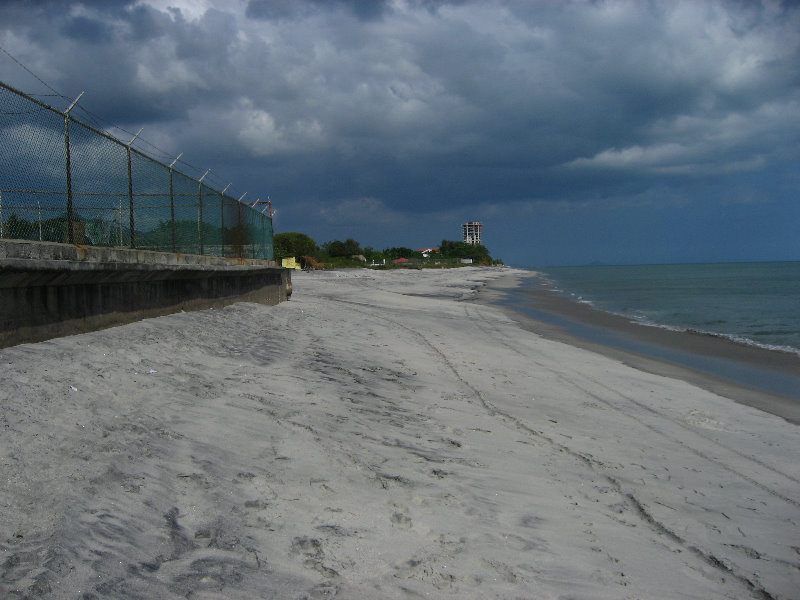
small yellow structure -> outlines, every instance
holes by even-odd
[[[281,263],[281,267],[299,270],[302,269],[300,265],[297,261],[295,257],[291,257],[287,258],[282,258]]]

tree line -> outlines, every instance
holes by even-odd
[[[283,258],[308,256],[327,263],[344,264],[353,261],[361,262],[360,256],[370,263],[390,262],[399,258],[423,260],[422,252],[405,247],[392,247],[379,250],[369,246],[363,247],[354,239],[328,241],[319,245],[308,235],[297,232],[275,233],[273,240],[275,258],[279,260]],[[474,245],[458,241],[442,240],[438,250],[431,253],[431,258],[454,259],[472,259],[473,263],[482,264],[497,264],[502,262],[491,257],[487,248],[479,244]]]

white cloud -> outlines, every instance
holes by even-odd
[[[571,161],[564,166],[569,169],[629,170],[644,173],[670,175],[709,175],[755,171],[763,169],[767,162],[764,156],[758,155],[735,159],[730,156],[716,156],[701,144],[689,146],[673,143],[648,147],[634,146],[622,149],[607,149],[590,158],[581,158]]]
[[[324,138],[322,127],[319,122],[313,119],[301,119],[279,125],[270,113],[262,109],[255,107],[250,99],[242,99],[238,108],[230,113],[227,117],[236,131],[236,139],[255,155],[264,157],[282,153],[306,152],[323,144]]]
[[[179,11],[182,17],[188,20],[198,20],[203,17],[208,10],[213,8],[217,8],[222,10],[234,8],[238,10],[242,10],[243,1],[239,0],[213,0],[141,0],[135,4],[149,6],[157,10],[173,15],[174,19],[174,11]]]
[[[612,168],[630,168],[653,167],[687,159],[687,149],[679,144],[671,143],[653,147],[642,147],[637,145],[619,150],[615,149],[608,149],[601,152],[589,159],[581,158],[571,161],[565,166],[577,168],[587,167]]]

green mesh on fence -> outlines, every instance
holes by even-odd
[[[38,240],[101,246],[117,246],[167,252],[273,260],[273,234],[271,217],[153,158],[97,129],[0,82],[0,238]]]

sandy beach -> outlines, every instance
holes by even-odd
[[[490,283],[522,274],[511,268],[467,268],[444,270],[295,272],[292,300],[273,307],[241,302],[223,309],[176,314],[91,333],[0,350],[0,598],[88,599],[419,598],[607,598],[788,599],[800,597],[800,431],[790,422],[681,379],[640,370],[610,356],[539,335],[496,306],[471,301]]]

